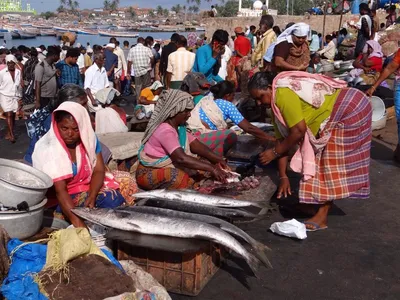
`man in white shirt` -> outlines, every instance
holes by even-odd
[[[140,95],[142,89],[147,87],[151,85],[151,77],[150,72],[154,61],[154,57],[151,49],[145,46],[145,42],[144,38],[140,37],[137,40],[137,45],[130,50],[128,57],[128,70],[132,68],[135,78],[135,84],[136,94]],[[129,74],[126,79],[131,80],[131,76]]]
[[[89,111],[94,112],[98,110],[97,104],[95,98],[96,93],[101,90],[109,87],[109,82],[107,72],[103,66],[105,61],[103,53],[95,53],[94,56],[94,64],[89,68],[87,70],[85,74],[84,88],[89,99],[88,103]]]
[[[7,68],[3,69],[0,73],[0,104],[2,109],[7,117],[7,121],[8,131],[5,139],[9,140],[11,143],[15,143],[14,131],[15,115],[18,109],[19,101],[22,97],[21,80],[21,74],[20,70],[16,68],[18,62],[14,55],[7,55],[6,60]]]
[[[332,36],[331,35],[327,35],[325,38],[325,40],[327,44],[323,49],[317,52],[317,53],[321,55],[321,58],[325,59],[334,60],[336,53],[336,43]]]
[[[179,89],[182,82],[187,73],[190,72],[193,67],[195,59],[195,54],[191,52],[186,50],[187,44],[187,40],[184,36],[180,35],[178,40],[176,43],[177,47],[177,51],[170,54],[168,58],[168,64],[167,68],[166,83],[167,89],[171,88],[172,89]]]

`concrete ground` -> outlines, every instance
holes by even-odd
[[[283,216],[279,211],[274,212],[269,219],[240,226],[255,238],[272,248],[270,259],[273,265],[273,269],[260,268],[259,278],[254,278],[241,260],[227,260],[223,267],[195,299],[199,300],[258,299],[318,299],[347,300],[400,299],[400,260],[397,255],[400,248],[399,230],[400,226],[400,206],[397,202],[400,198],[400,190],[398,186],[400,179],[399,168],[392,161],[392,150],[396,144],[396,122],[392,119],[385,130],[374,132],[374,138],[371,157],[371,198],[367,200],[343,200],[335,202],[335,206],[329,218],[329,226],[327,230],[309,234],[307,240],[299,241],[275,235],[268,231],[269,226],[275,221],[283,221],[292,216],[287,215]],[[21,159],[28,143],[23,123],[19,121],[17,130],[18,142],[12,145],[4,139],[4,122],[2,120],[0,134],[0,158]],[[172,295],[173,300],[194,299],[186,296]]]

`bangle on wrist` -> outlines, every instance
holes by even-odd
[[[282,157],[280,156],[282,155],[276,152],[276,147],[272,148],[272,151],[276,158]]]
[[[287,176],[283,176],[279,178],[281,179],[280,180],[284,179],[288,179],[288,177]]]

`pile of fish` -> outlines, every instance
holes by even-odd
[[[242,209],[250,207],[268,208],[268,201],[246,201],[210,195],[205,195],[192,191],[179,191],[155,190],[148,192],[143,192],[135,194],[136,199],[146,199],[145,206],[122,207],[115,209],[99,209],[77,208],[72,209],[73,213],[84,219],[97,224],[121,230],[136,232],[144,234],[184,238],[205,239],[219,244],[243,257],[255,274],[260,263],[271,268],[271,265],[266,254],[269,248],[256,240],[236,226],[220,218],[230,218],[234,217],[245,218],[254,218],[258,216]],[[237,237],[251,245],[252,253],[233,237]]]

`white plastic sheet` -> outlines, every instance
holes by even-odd
[[[274,233],[285,236],[293,238],[301,239],[302,240],[307,238],[306,227],[304,223],[300,223],[300,222],[294,219],[283,222],[276,222],[271,225],[270,230]]]

